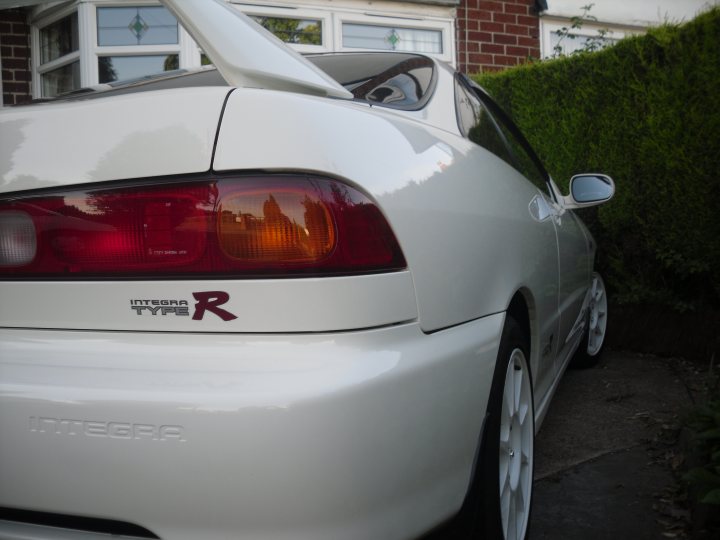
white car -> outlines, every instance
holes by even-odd
[[[612,180],[598,173],[576,176],[563,197],[519,131],[479,87],[434,59],[410,53],[365,53],[301,57],[221,1],[166,0],[167,5],[215,63],[215,68],[90,89],[46,102],[5,109],[0,114],[0,539],[105,538],[104,534],[173,540],[256,539],[405,539],[448,529],[464,537],[523,539],[528,531],[533,471],[533,440],[563,371],[576,351],[584,363],[598,356],[605,332],[607,303],[601,278],[593,272],[595,241],[572,210],[609,200],[615,190]]]

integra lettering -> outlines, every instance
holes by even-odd
[[[136,299],[130,301],[130,307],[139,315],[147,314],[168,316],[166,315],[189,316],[189,309],[188,302],[184,300],[150,299]]]

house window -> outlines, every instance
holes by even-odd
[[[323,24],[321,19],[302,19],[271,16],[255,15],[251,15],[251,18],[284,42],[293,44],[312,45],[320,46],[323,44],[322,37]]]
[[[81,86],[78,17],[77,11],[53,21],[40,28],[37,33],[38,56],[37,63],[38,80],[42,97],[50,97],[79,88]]]
[[[370,13],[366,3],[347,0],[341,6],[335,5],[330,6],[327,2],[315,3],[311,0],[300,5],[294,1],[275,5],[228,0],[238,9],[250,17],[301,53],[312,53],[338,51],[385,50],[426,53],[451,63],[455,60],[453,40],[454,36],[453,15],[450,8],[440,7],[426,8],[433,13],[420,17],[414,13],[407,18],[399,8],[387,13],[377,8]]]
[[[561,55],[569,55],[576,51],[585,50],[595,50],[613,45],[626,36],[633,35],[640,33],[639,29],[614,25],[608,25],[596,23],[586,23],[580,28],[568,30],[571,25],[570,21],[548,17],[543,17],[540,22],[541,44],[541,56],[545,58]]]
[[[83,87],[116,81],[133,79],[175,69],[201,66],[200,51],[172,14],[164,7],[147,0],[121,1],[88,0],[74,2],[60,11],[52,6],[40,9],[32,25],[33,41],[33,65],[37,66],[33,78],[33,94],[37,97],[50,97]]]
[[[107,83],[115,81],[136,79],[151,74],[174,70],[179,68],[179,56],[176,54],[168,55],[144,55],[122,56],[100,56],[98,59],[98,75],[100,83]]]
[[[110,7],[98,6],[96,10],[97,77],[98,83],[107,83],[120,80],[129,80],[166,71],[180,69],[180,34],[177,19],[163,6],[142,6]]]
[[[178,22],[166,8],[150,6],[151,7],[97,7],[97,45],[102,46],[160,45],[179,43]]]
[[[342,24],[342,39],[343,47],[350,48],[415,52],[439,54],[443,54],[442,31],[431,29],[407,28],[391,26],[351,23]]]

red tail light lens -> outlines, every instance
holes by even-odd
[[[328,275],[398,270],[406,266],[401,250],[384,216],[365,195],[346,185],[329,179],[287,175],[283,176],[226,178],[200,182],[148,184],[80,191],[64,191],[0,201],[0,276],[64,278],[106,277],[209,276],[280,276],[301,274]]]

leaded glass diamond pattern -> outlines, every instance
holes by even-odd
[[[128,27],[133,34],[134,34],[138,41],[140,41],[145,33],[149,30],[149,26],[142,18],[138,12],[132,20]]]
[[[397,46],[397,45],[401,40],[401,39],[399,35],[395,29],[392,29],[386,38],[387,42],[391,45],[392,49],[395,50]]]

